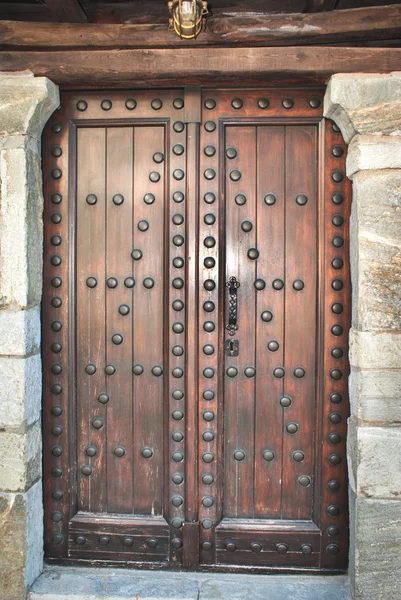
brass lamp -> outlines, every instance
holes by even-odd
[[[168,3],[169,10],[171,15],[170,22],[170,28],[174,30],[182,39],[192,39],[197,37],[198,35],[204,28],[208,12],[207,5],[207,1],[203,0],[170,0]]]

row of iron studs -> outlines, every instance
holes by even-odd
[[[48,297],[44,298],[44,302],[50,302],[56,318],[48,324],[50,331],[45,333],[44,337],[51,347],[43,349],[50,352],[53,358],[50,369],[50,390],[44,390],[51,395],[50,415],[46,415],[46,422],[52,423],[50,431],[52,443],[51,452],[52,457],[51,476],[51,493],[53,504],[51,511],[51,519],[53,526],[51,542],[58,547],[65,542],[64,530],[65,526],[64,522],[67,516],[61,506],[65,505],[65,496],[66,480],[64,479],[63,460],[67,451],[65,447],[66,375],[65,350],[62,346],[65,342],[66,330],[67,299],[64,295],[67,256],[66,223],[65,177],[63,171],[65,160],[65,150],[60,141],[60,137],[64,134],[62,122],[56,118],[51,124],[51,130],[54,135],[54,143],[51,148],[49,157],[45,157],[45,163],[50,166],[50,181],[45,199],[45,204],[48,208],[45,214],[49,221],[45,223],[45,231],[48,232],[51,250],[49,264],[45,265],[45,269],[50,275],[50,281],[45,281],[46,289],[51,290]]]
[[[338,127],[333,123],[327,122],[330,151],[333,162],[328,192],[326,229],[327,235],[327,263],[325,267],[331,275],[327,284],[330,290],[326,295],[329,304],[325,309],[327,321],[325,335],[330,336],[330,355],[325,357],[325,362],[328,366],[326,377],[328,388],[324,401],[328,403],[328,417],[325,435],[327,444],[325,458],[329,463],[331,474],[327,482],[325,494],[329,496],[329,502],[324,507],[329,524],[324,532],[325,541],[323,546],[325,553],[333,558],[346,550],[336,539],[344,536],[345,532],[340,529],[338,521],[343,509],[336,500],[339,493],[344,499],[346,484],[344,477],[338,477],[337,467],[343,466],[345,460],[344,451],[346,420],[345,412],[347,403],[346,395],[347,362],[346,339],[347,341],[349,307],[345,306],[342,297],[349,284],[345,238],[344,234],[346,209],[349,199],[345,197],[346,182],[345,173],[345,147]]]
[[[170,473],[169,494],[171,534],[172,551],[180,562],[183,542],[182,527],[185,517],[185,440],[186,422],[185,407],[186,403],[185,344],[185,329],[187,309],[185,305],[186,241],[185,237],[187,210],[185,165],[186,161],[186,125],[181,121],[173,121],[170,130],[171,151],[170,156],[170,216],[169,231],[171,235],[169,257],[170,264],[169,291],[169,339],[170,365],[169,372],[174,376],[169,378],[169,402],[171,423],[169,439]],[[176,98],[173,103],[175,108],[184,109],[184,99]],[[177,170],[183,173],[182,180],[177,180],[173,175]],[[176,379],[175,374],[183,375]]]
[[[219,512],[216,483],[218,476],[218,464],[219,449],[217,444],[219,423],[218,418],[219,392],[217,384],[219,336],[217,316],[219,312],[218,277],[219,220],[218,183],[218,126],[211,113],[209,121],[207,111],[203,111],[204,121],[201,126],[200,145],[200,167],[199,258],[199,372],[198,430],[199,440],[199,516],[201,531],[200,561],[207,563],[214,562],[214,530]],[[206,99],[203,106],[208,110],[213,110],[216,101]]]

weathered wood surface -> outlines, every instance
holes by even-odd
[[[350,320],[349,245],[350,182],[345,179],[346,148],[338,130],[322,118],[324,87],[274,87],[261,89],[141,90],[74,91],[62,93],[62,105],[46,126],[43,149],[45,212],[43,329],[44,385],[44,467],[46,555],[58,559],[171,566],[221,568],[344,569],[348,554],[346,448],[348,357],[348,329]],[[226,353],[228,306],[226,280],[234,275],[239,281],[237,323],[238,357]]]
[[[78,0],[46,0],[46,4],[52,16],[58,21],[63,22],[82,23],[86,23],[88,19]]]
[[[315,12],[330,11],[335,9],[339,4],[338,0],[307,0],[305,10],[304,12],[315,13]]]
[[[168,17],[167,0],[134,0],[122,2],[91,2],[87,0],[83,0],[81,4],[90,22],[101,23],[147,23],[150,19],[153,23],[166,24]],[[247,12],[255,14],[287,12],[303,12],[306,5],[306,0],[213,0],[213,6],[212,11],[214,16],[232,16]],[[41,21],[54,22],[59,20],[55,12],[51,12],[45,4],[21,2],[0,2],[0,14],[3,19],[9,18],[13,19],[18,18],[24,21]],[[58,4],[64,4],[63,0],[58,0]]]
[[[385,72],[401,70],[401,49],[372,48],[288,47],[282,48],[215,48],[132,50],[110,51],[0,51],[0,71],[17,71],[29,69],[37,76],[47,76],[56,83],[62,85],[105,87],[111,85],[122,88],[128,85],[135,87],[145,86],[159,87],[178,84],[195,85],[205,83],[222,82],[236,84],[240,81],[249,85],[265,82],[272,84],[277,81],[286,82],[296,79],[305,83],[325,83],[333,73],[372,72]]]
[[[221,19],[209,25],[212,32],[226,42],[244,43],[278,45],[325,43],[335,44],[341,42],[351,42],[360,40],[381,39],[389,39],[399,36],[401,24],[401,4],[381,7],[375,7],[341,10],[328,13],[324,12],[313,14],[263,15],[252,17],[235,17],[228,19]]]
[[[155,47],[186,47],[236,44],[270,46],[353,43],[362,41],[399,39],[401,35],[401,4],[381,7],[374,7],[336,11],[329,14],[325,12],[313,14],[261,14],[249,13],[226,17],[213,17],[208,20],[207,29],[195,40],[180,40],[176,34],[167,28],[167,19],[164,23],[120,24],[34,23],[14,21],[0,21],[0,48],[99,49]],[[152,20],[152,14],[147,19]]]

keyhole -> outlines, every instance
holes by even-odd
[[[234,352],[234,342],[232,341],[231,340],[229,344],[230,348],[230,353],[233,354]]]

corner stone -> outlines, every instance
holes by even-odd
[[[59,105],[60,101],[58,87],[48,79],[43,77],[34,77],[33,73],[28,71],[23,73],[0,73],[0,135],[28,134],[39,140],[44,126],[50,116]]]
[[[324,116],[335,121],[340,128],[347,144],[357,134],[401,135],[401,71],[385,74],[370,74],[358,73],[333,75],[329,82],[324,101]]]

